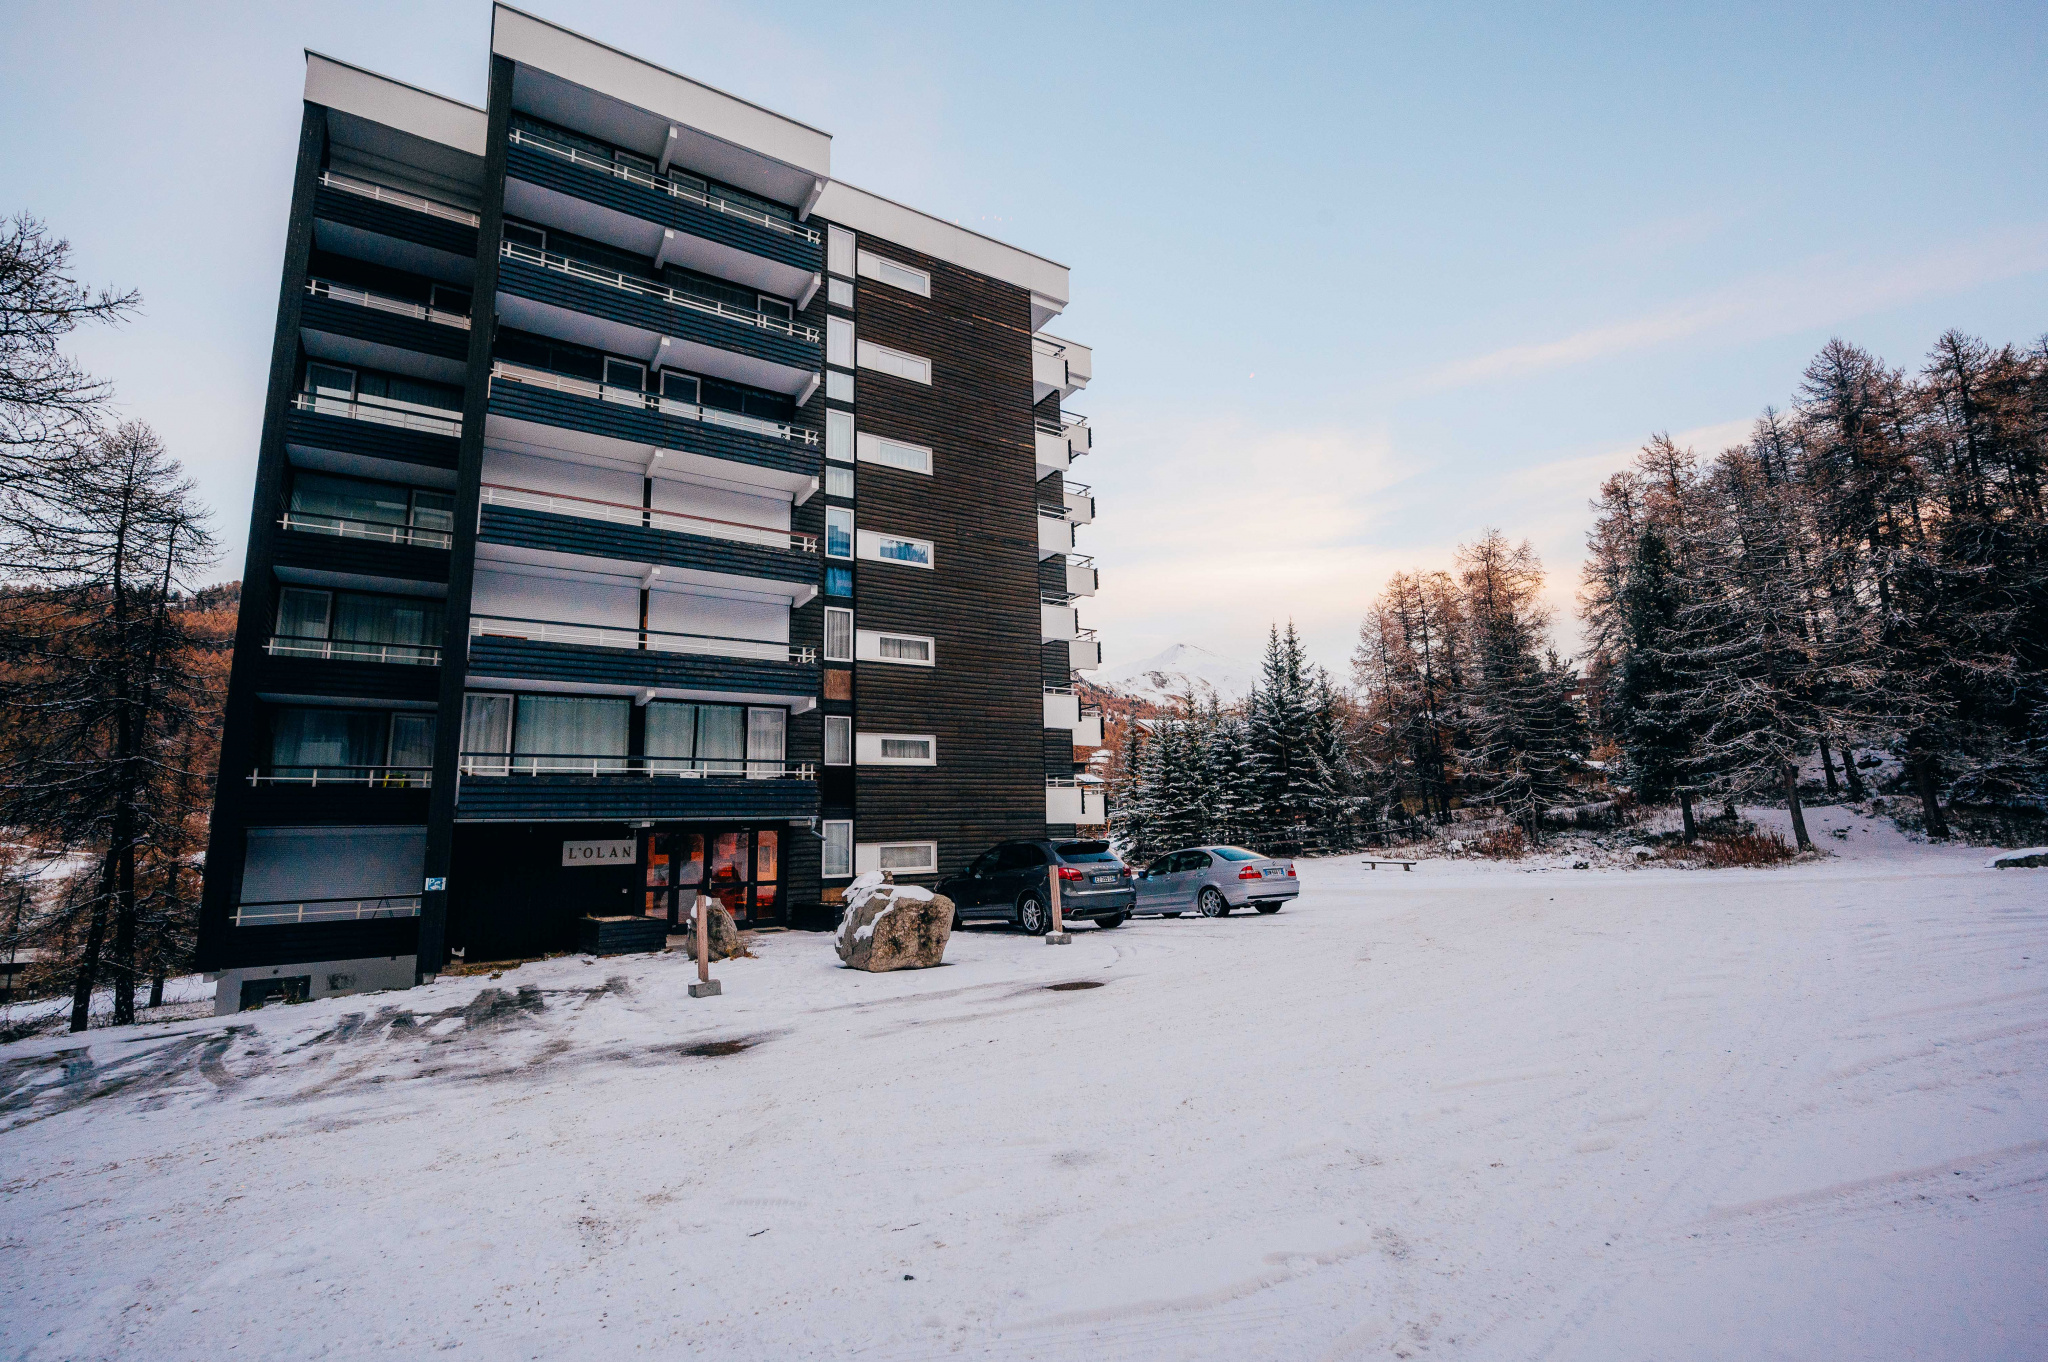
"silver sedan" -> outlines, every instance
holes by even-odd
[[[1265,857],[1255,852],[1232,846],[1206,846],[1179,850],[1155,859],[1134,883],[1137,898],[1132,912],[1175,917],[1192,910],[1206,917],[1221,917],[1240,907],[1252,906],[1262,913],[1273,913],[1299,894],[1299,884],[1292,861]]]

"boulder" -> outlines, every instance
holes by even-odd
[[[941,965],[952,926],[954,906],[950,899],[917,886],[890,884],[877,875],[856,880],[846,893],[846,910],[835,938],[835,949],[847,967],[875,972]]]
[[[2048,847],[2037,847],[2006,852],[1991,858],[1987,864],[1991,868],[2048,868]]]
[[[717,899],[712,899],[707,925],[707,952],[711,961],[737,957],[742,951],[742,943],[730,912]],[[683,952],[688,959],[695,960],[697,939],[694,918],[687,918],[682,926]]]
[[[1637,864],[1660,858],[1656,848],[1639,844],[1628,848],[1627,853]]]

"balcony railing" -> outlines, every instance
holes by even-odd
[[[422,789],[431,786],[431,767],[367,766],[321,766],[296,765],[258,768],[247,777],[249,785],[346,786],[391,789]]]
[[[452,532],[327,516],[291,512],[280,518],[279,524],[283,529],[392,544],[445,549],[452,547]]]
[[[242,903],[235,910],[232,924],[239,927],[415,917],[420,915],[420,896],[390,895],[356,898],[351,897]]]
[[[687,758],[651,756],[535,754],[473,752],[461,754],[460,768],[464,777],[555,776],[704,779],[709,778],[815,780],[816,772],[812,764],[732,758]]]
[[[502,379],[563,392],[593,400],[605,401],[659,413],[666,416],[723,427],[792,443],[813,446],[820,442],[817,430],[786,423],[771,421],[663,397],[640,390],[498,361],[493,363],[492,380]]]
[[[822,239],[816,230],[702,190],[679,184],[645,170],[604,159],[592,153],[557,142],[524,129],[513,128],[508,135],[511,143],[540,150],[595,173],[605,175],[718,212],[736,217],[815,245]]]
[[[781,550],[814,554],[819,550],[817,537],[723,520],[506,485],[485,483],[481,490],[481,504],[534,510],[644,528],[651,528],[730,540]]]
[[[265,650],[270,656],[325,660],[434,666],[441,662],[441,650],[438,646],[395,644],[285,636],[274,636],[267,641]]]
[[[471,636],[520,639],[624,650],[651,651],[807,664],[817,662],[815,648],[794,648],[784,643],[677,632],[604,626],[491,615],[473,615],[470,624]]]
[[[368,397],[343,398],[335,395],[303,391],[294,395],[292,407],[298,411],[365,421],[433,434],[460,437],[462,426],[461,414],[435,414],[429,410]]]
[[[469,316],[317,278],[309,278],[306,287],[308,295],[465,330],[472,328]]]
[[[508,240],[501,243],[501,254],[507,258],[520,260],[533,266],[729,321],[788,336],[815,345],[821,339],[816,327],[692,294],[672,287]]]
[[[473,227],[480,225],[480,217],[475,213],[402,191],[325,171],[319,181],[323,185],[357,195]]]

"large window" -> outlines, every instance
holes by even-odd
[[[362,709],[290,707],[275,709],[271,722],[271,765],[274,776],[303,780],[372,780],[405,784],[418,783],[432,764],[433,714]]]
[[[661,771],[770,776],[781,774],[785,758],[787,711],[781,708],[736,706],[655,701],[647,705],[645,753],[650,769]]]
[[[625,771],[634,763],[630,748],[631,701],[626,698],[472,693],[465,696],[463,750],[466,769],[472,774],[602,774]],[[783,773],[786,756],[787,711],[779,707],[753,707],[656,700],[645,705],[642,757],[649,772],[684,776],[709,774],[773,776]]]
[[[438,663],[442,621],[442,602],[428,599],[290,587],[280,590],[277,624],[270,650],[273,655],[352,661],[428,664]]]
[[[823,658],[827,661],[854,661],[854,614],[851,610],[829,607],[825,611],[824,643]]]
[[[595,774],[626,769],[631,701],[623,698],[553,695],[524,695],[517,697],[513,769],[533,773]]]
[[[828,507],[825,514],[825,552],[827,557],[850,558],[854,556],[854,513],[850,508]]]
[[[447,548],[453,523],[453,494],[444,492],[298,470],[295,474],[289,504],[289,526],[294,529]]]

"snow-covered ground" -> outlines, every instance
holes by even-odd
[[[718,964],[724,996],[693,1003],[681,956],[558,961],[419,990],[0,1047],[0,1354],[31,1359],[206,1356],[889,1358],[2040,1358],[2048,1354],[2048,871],[1986,870],[1986,850],[1917,848],[1862,827],[1837,844],[1838,859],[1765,871],[1547,870],[1452,861],[1369,873],[1350,861],[1303,863],[1304,896],[1282,913],[1077,928],[1069,948],[984,929],[955,936],[946,969],[872,976],[840,969],[825,935],[763,937],[755,958]]]

